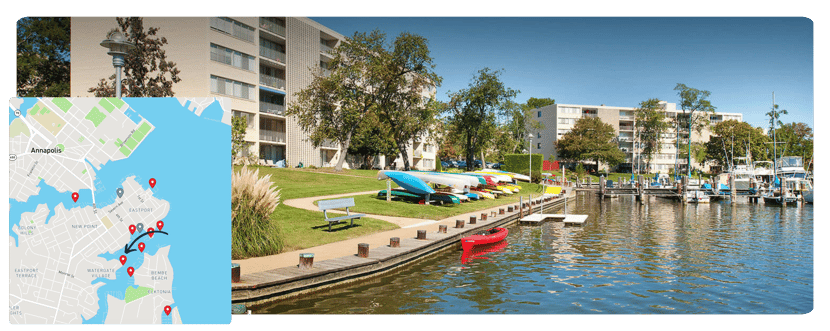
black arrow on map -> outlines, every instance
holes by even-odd
[[[146,232],[142,234],[132,241],[129,245],[125,244],[124,253],[127,254],[133,251],[137,251],[137,249],[132,249],[133,245],[142,237],[149,234],[151,232],[147,231]],[[161,233],[159,234],[169,235],[169,234],[163,231],[157,230],[153,231],[154,234]]]

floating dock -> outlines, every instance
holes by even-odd
[[[540,224],[546,221],[561,221],[567,224],[579,225],[584,224],[587,219],[588,215],[568,214],[532,214],[527,216],[526,216],[519,220],[519,224],[523,224],[536,225]]]

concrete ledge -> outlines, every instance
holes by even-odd
[[[446,233],[428,232],[425,241],[413,238],[400,238],[400,247],[392,248],[387,245],[371,248],[367,258],[360,258],[355,254],[313,263],[313,269],[301,270],[295,266],[276,269],[242,276],[240,283],[232,283],[232,303],[244,303],[248,305],[258,305],[331,287],[379,275],[399,267],[404,266],[448,248],[458,245],[461,238],[471,235],[482,229],[509,225],[517,222],[520,217],[518,211],[511,214],[500,215],[473,225],[468,224],[462,229],[448,228]],[[561,207],[568,198],[561,198],[544,204],[545,210]],[[541,206],[537,205],[530,212],[539,212]]]

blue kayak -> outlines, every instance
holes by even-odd
[[[418,194],[432,194],[436,193],[435,190],[428,186],[423,180],[401,171],[389,171],[381,170],[378,174],[378,179],[384,179],[384,177],[388,177],[398,185],[407,191]]]

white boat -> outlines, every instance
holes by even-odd
[[[495,180],[495,181],[507,183],[512,182],[512,178],[509,176],[502,174],[491,173],[485,172],[468,172],[468,174],[484,175],[489,176]]]
[[[697,190],[693,191],[690,191],[686,193],[686,201],[689,203],[710,203],[710,199],[708,195],[703,191]]]
[[[418,178],[427,183],[442,185],[452,187],[461,190],[468,189],[470,186],[470,181],[465,179],[461,179],[455,178],[441,174],[430,173],[413,171],[405,172],[414,177]]]

